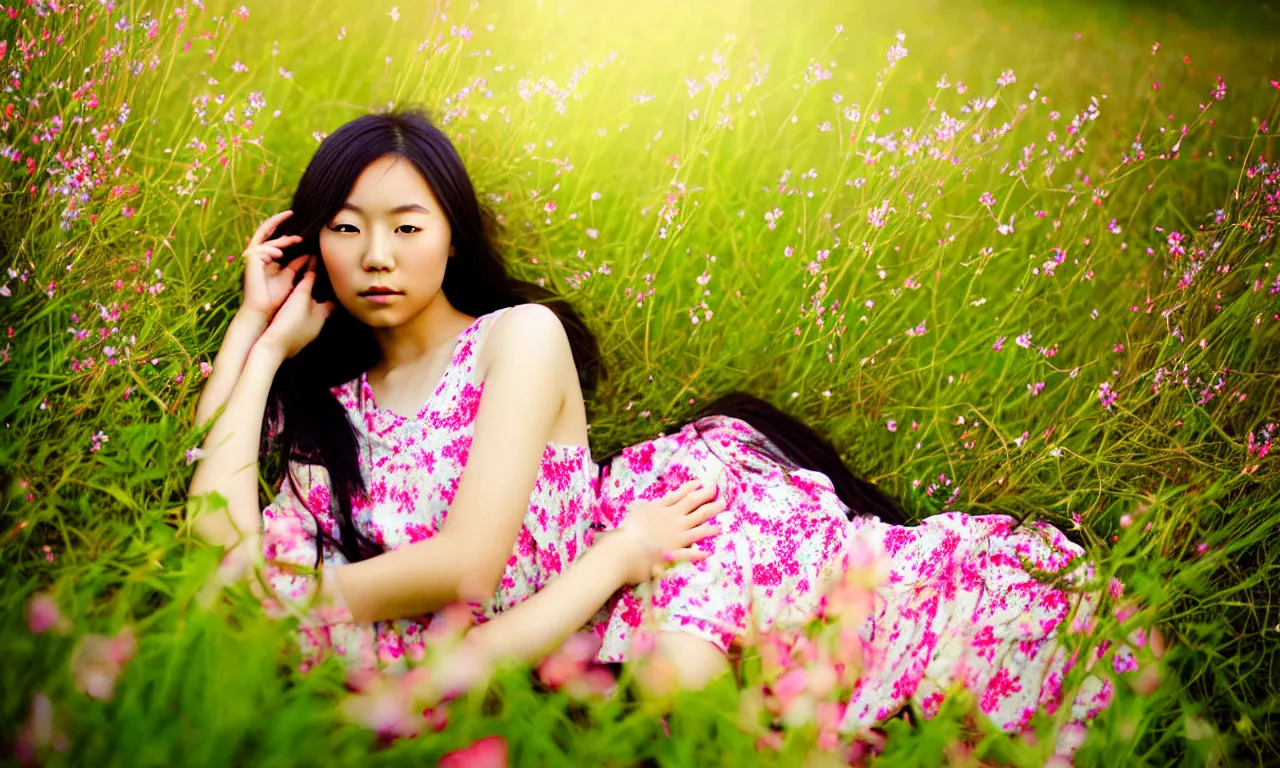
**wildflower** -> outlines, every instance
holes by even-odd
[[[994,344],[993,343],[992,349],[997,352],[1002,351],[1002,346],[1007,337],[1003,336],[998,337]]]
[[[1031,345],[1032,332],[1028,330],[1027,332],[1016,337],[1015,341],[1021,348],[1029,348]]]
[[[1099,384],[1099,400],[1101,404],[1106,410],[1110,411],[1113,405],[1116,401],[1117,397],[1112,391],[1108,383]]]
[[[554,689],[564,689],[572,696],[606,695],[613,686],[613,678],[606,668],[594,665],[591,661],[600,647],[600,640],[594,633],[580,632],[571,636],[556,650],[546,657],[537,669],[537,674],[542,681]]]
[[[867,220],[870,225],[877,228],[883,228],[887,222],[888,213],[896,212],[896,208],[892,208],[889,201],[885,199],[880,206],[870,209],[867,214]]]
[[[1221,100],[1225,97],[1227,89],[1224,79],[1219,75],[1217,78],[1217,84],[1212,93],[1215,100]]]
[[[893,44],[887,52],[887,58],[891,68],[908,55],[908,50],[899,44],[905,40],[905,34],[900,32],[896,36],[898,43]]]
[[[427,670],[419,666],[400,680],[394,680],[385,674],[375,672],[362,679],[355,693],[343,700],[339,706],[339,712],[346,720],[374,731],[381,739],[392,740],[417,736],[425,722],[419,709],[413,701],[413,685]]]
[[[205,452],[199,447],[195,447],[187,450],[184,453],[187,465],[189,465],[205,457]]]
[[[89,634],[82,638],[72,655],[72,670],[77,689],[99,700],[109,700],[113,695],[117,679],[125,663],[135,655],[137,643],[131,626],[126,626],[114,637],[109,638],[98,634]]]
[[[983,205],[989,207],[995,205],[996,200],[992,194],[988,191],[984,191],[980,197],[979,202]]]
[[[62,631],[69,629],[69,622],[61,615],[56,602],[48,592],[38,592],[32,596],[27,605],[27,622],[29,631],[34,634],[40,634],[51,629],[57,628]]]
[[[507,768],[508,746],[502,736],[496,735],[480,739],[468,747],[445,754],[440,760],[439,764],[440,768]]]
[[[888,431],[893,432],[897,432],[897,422],[894,420],[887,420],[886,425]]]

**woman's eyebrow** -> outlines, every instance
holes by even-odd
[[[406,203],[391,209],[390,213],[393,214],[408,212],[413,212],[430,213],[430,210],[417,203]],[[356,213],[363,214],[363,210],[351,202],[347,201],[342,204],[341,208],[352,211]]]

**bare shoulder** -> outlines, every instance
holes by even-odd
[[[488,355],[487,367],[492,371],[495,363],[505,365],[509,363],[522,368],[534,365],[541,369],[561,370],[567,366],[571,370],[573,365],[572,352],[566,331],[558,315],[550,308],[540,304],[528,303],[514,306],[495,319],[483,346]]]

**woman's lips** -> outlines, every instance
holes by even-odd
[[[362,297],[376,304],[385,304],[390,303],[390,301],[402,295],[401,293],[369,293],[367,294],[362,294]]]

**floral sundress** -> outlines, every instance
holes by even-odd
[[[641,629],[690,633],[726,651],[753,633],[801,627],[816,614],[830,586],[840,580],[854,545],[874,547],[888,557],[888,577],[875,593],[875,606],[860,631],[870,662],[843,710],[842,725],[848,732],[884,719],[912,700],[928,715],[935,713],[948,686],[957,682],[975,693],[982,711],[1004,728],[1016,730],[1039,708],[1055,709],[1063,703],[1062,681],[1072,664],[1055,638],[1092,616],[1094,600],[1033,579],[1025,565],[1055,573],[1085,553],[1046,523],[1019,527],[1006,516],[936,515],[915,526],[892,526],[868,515],[850,517],[827,476],[789,467],[767,438],[742,420],[711,414],[675,431],[628,447],[602,467],[584,446],[548,443],[526,513],[497,594],[472,610],[484,622],[543,588],[591,545],[596,531],[617,528],[633,501],[657,498],[693,478],[715,486],[728,504],[715,520],[722,532],[695,545],[712,554],[704,561],[677,564],[652,583],[619,590],[590,625],[601,641],[598,662],[625,662]],[[371,496],[353,507],[357,527],[388,550],[428,538],[441,528],[465,467],[485,382],[475,380],[475,359],[486,330],[506,308],[482,316],[460,335],[449,366],[435,392],[412,419],[377,408],[365,376],[332,389],[360,436],[360,467]],[[286,481],[264,513],[264,555],[269,562],[312,566],[318,553],[325,566],[339,567],[347,562],[333,547],[316,539],[319,526],[336,539],[335,504],[322,466],[293,466],[301,492],[296,494]],[[388,667],[424,657],[431,614],[365,626],[342,624],[299,630],[308,660],[330,648],[358,667]],[[1070,701],[1072,721],[1085,721],[1107,705],[1112,693],[1108,681],[1092,678]],[[278,570],[269,581],[279,597],[297,599],[307,587],[306,578]]]

